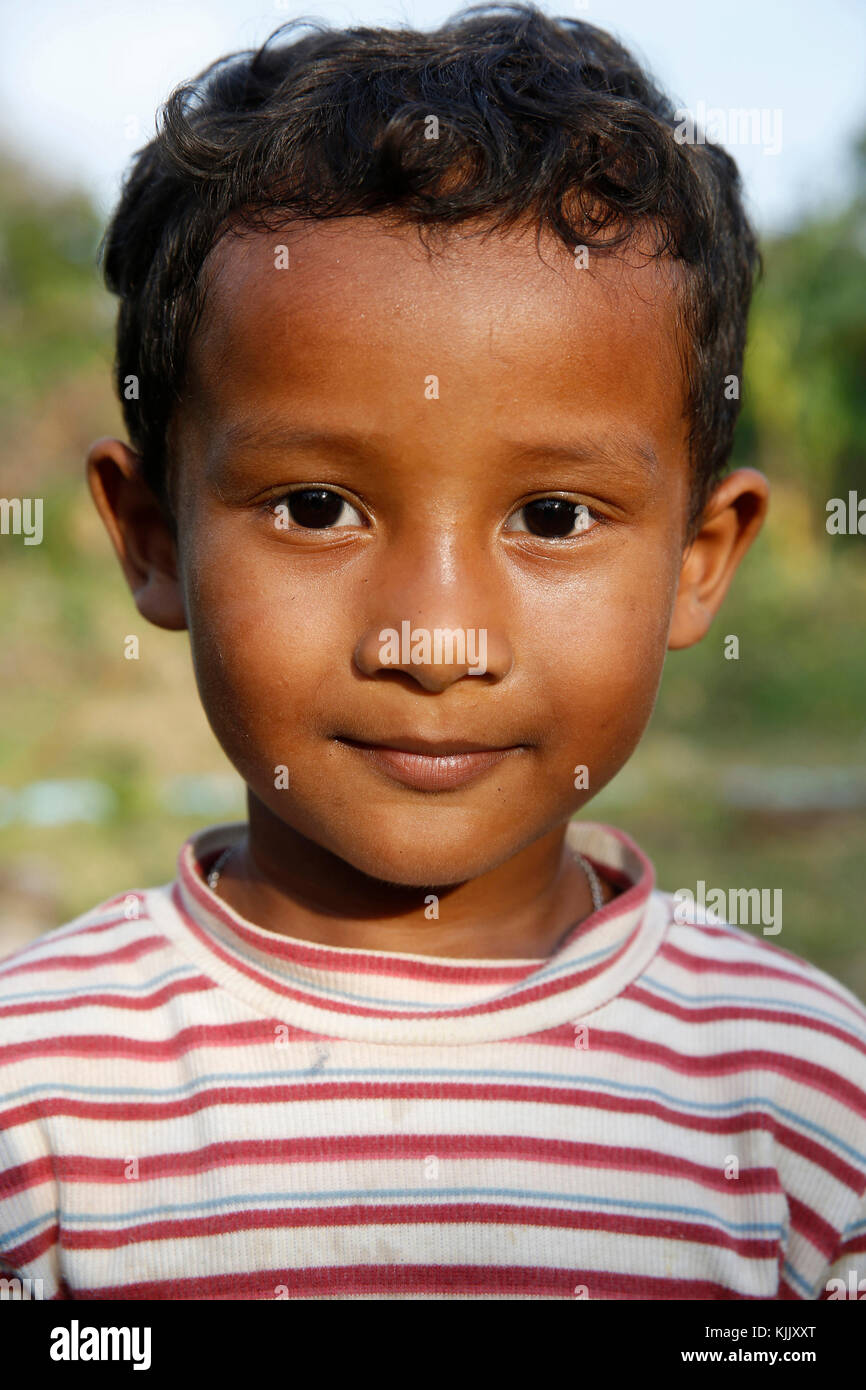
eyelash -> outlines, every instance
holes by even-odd
[[[535,541],[548,541],[554,544],[561,544],[579,539],[585,533],[606,522],[607,518],[601,513],[584,502],[575,501],[573,498],[556,493],[549,493],[533,497],[522,503],[510,516],[519,516],[521,512],[534,503],[551,500],[566,502],[577,509],[579,513],[585,513],[590,519],[591,524],[584,526],[574,535],[559,537],[548,537],[536,535],[527,529],[517,534],[523,534]]]
[[[339,492],[331,486],[311,484],[292,489],[278,496],[268,500],[265,505],[267,511],[272,517],[276,517],[278,507],[283,506],[288,507],[290,498],[301,493],[319,492],[329,494],[340,499],[345,506],[355,507],[352,503]],[[303,527],[293,521],[290,529],[312,532],[342,529],[341,527]]]
[[[525,501],[508,516],[517,516],[533,503],[549,500],[556,500],[566,502],[583,511],[590,518],[591,524],[582,528],[576,535],[557,537],[548,537],[535,535],[527,528],[516,534],[524,534],[536,541],[548,541],[557,544],[577,539],[583,534],[606,521],[606,517],[595,509],[582,502],[576,502],[572,498],[555,493],[540,494]],[[332,496],[340,498],[344,505],[355,507],[343,495],[331,486],[314,484],[292,489],[270,500],[265,504],[268,512],[272,517],[276,517],[278,506],[289,506],[289,499],[299,493],[312,492],[328,493]],[[291,529],[310,532],[338,530],[344,528],[334,525],[323,527],[306,527],[293,522]]]

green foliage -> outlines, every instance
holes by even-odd
[[[775,239],[764,247],[765,275],[755,294],[744,378],[743,412],[735,458],[738,464],[762,461],[781,477],[795,482],[822,507],[830,496],[845,496],[849,488],[863,488],[866,478],[866,186],[866,136],[859,147],[857,184],[849,207],[826,219],[811,218],[789,235]]]
[[[106,329],[110,321],[110,299],[99,288],[94,265],[102,230],[98,214],[87,197],[79,192],[58,192],[33,184],[27,173],[7,156],[0,156],[0,349],[0,409],[24,409],[55,384],[62,375],[80,368],[82,361],[106,350]]]

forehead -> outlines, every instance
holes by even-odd
[[[424,400],[424,382],[435,376],[443,421],[473,423],[473,428],[565,422],[589,417],[627,422],[652,433],[663,450],[680,438],[683,414],[683,372],[676,341],[676,275],[669,262],[650,259],[638,241],[612,255],[589,251],[586,265],[549,232],[537,243],[534,223],[506,231],[458,227],[435,235],[433,251],[426,250],[415,227],[378,217],[356,217],[225,236],[205,264],[205,305],[188,357],[185,408],[211,434],[262,409],[348,415],[362,429],[378,430],[386,418],[396,427],[409,423],[404,407]]]

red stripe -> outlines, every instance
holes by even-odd
[[[44,956],[37,960],[20,963],[4,970],[4,975],[13,975],[48,970],[85,970],[113,963],[135,961],[157,949],[170,944],[167,937],[160,935],[135,940],[116,950],[100,954],[78,955],[58,955]]]
[[[59,1097],[31,1101],[0,1113],[0,1129],[11,1129],[22,1124],[61,1116],[101,1122],[160,1121],[195,1115],[214,1107],[282,1105],[294,1101],[358,1101],[410,1099],[505,1101],[567,1105],[619,1115],[648,1115],[684,1130],[739,1137],[755,1131],[769,1133],[776,1142],[805,1158],[859,1195],[864,1175],[833,1151],[781,1123],[772,1114],[754,1109],[723,1116],[686,1114],[655,1100],[612,1096],[596,1091],[519,1086],[470,1084],[362,1082],[347,1083],[305,1081],[296,1085],[219,1087],[169,1101],[87,1101]]]
[[[300,1208],[254,1209],[201,1217],[143,1223],[118,1230],[101,1229],[81,1231],[64,1228],[62,1244],[65,1250],[111,1250],[142,1242],[191,1239],[262,1229],[360,1227],[382,1224],[403,1227],[433,1224],[511,1225],[552,1229],[597,1230],[622,1235],[633,1235],[692,1242],[707,1247],[729,1250],[747,1259],[776,1259],[777,1240],[736,1237],[705,1223],[669,1218],[664,1219],[550,1207],[471,1202],[436,1205],[382,1204]]]
[[[710,1023],[725,1020],[751,1021],[756,1020],[800,1027],[837,1038],[866,1055],[866,1043],[855,1034],[839,1025],[789,1010],[775,1010],[758,1005],[750,1006],[748,998],[744,999],[742,1005],[687,1006],[663,999],[649,990],[635,983],[627,987],[618,997],[639,1003],[659,1013],[674,1017],[690,1024]]]
[[[802,957],[773,941],[769,941],[742,928],[728,924],[721,926],[708,925],[701,925],[700,930],[709,936],[730,939],[732,935],[737,939],[744,940],[775,957],[781,957],[790,962],[795,967],[812,969]],[[866,1008],[859,999],[844,996],[840,989],[836,992],[829,991],[834,999],[866,1022]],[[791,972],[790,978],[804,979],[801,975]]]
[[[96,910],[106,910],[110,907],[116,905],[124,904],[129,896],[133,896],[138,898],[143,901],[146,894],[146,890],[137,890],[131,889],[124,892],[120,892],[105,900]]]
[[[651,1062],[693,1077],[712,1077],[762,1069],[777,1073],[801,1085],[805,1082],[861,1115],[866,1115],[866,1092],[829,1069],[800,1057],[758,1049],[740,1049],[703,1055],[687,1054],[628,1034],[592,1028],[592,1047],[632,1060]],[[157,1040],[136,1039],[114,1034],[65,1035],[0,1046],[0,1059],[9,1062],[35,1056],[122,1056],[146,1061],[176,1059],[199,1048],[244,1045],[273,1045],[276,1027],[284,1027],[277,1019],[221,1025],[197,1025],[183,1030],[169,1038]],[[544,1088],[537,1088],[537,1095],[545,1096]],[[327,1041],[326,1035],[308,1035]],[[544,1035],[536,1034],[532,1037],[536,1042]]]
[[[700,974],[709,973],[727,975],[756,977],[763,979],[783,979],[790,984],[800,985],[832,999],[837,1004],[842,1004],[850,1009],[850,1002],[841,998],[836,992],[815,980],[794,972],[754,962],[744,961],[727,961],[716,958],[707,959],[686,952],[666,941],[662,945],[658,954],[692,973]]]
[[[3,1201],[16,1194],[53,1179],[55,1171],[55,1160],[53,1155],[48,1155],[3,1170],[0,1174],[2,1178],[2,1187],[0,1187],[0,1197]]]
[[[76,1299],[275,1299],[275,1289],[287,1286],[289,1298],[343,1298],[350,1295],[410,1297],[415,1294],[457,1296],[575,1298],[575,1287],[587,1287],[590,1298],[666,1300],[751,1300],[765,1297],[743,1293],[711,1280],[663,1278],[607,1271],[548,1269],[536,1267],[437,1264],[432,1266],[402,1264],[335,1266],[297,1270],[275,1270],[99,1287],[75,1290]]]
[[[646,1173],[693,1182],[720,1193],[733,1191],[721,1166],[709,1166],[669,1153],[642,1148],[508,1135],[388,1134],[375,1135],[327,1135],[298,1138],[224,1141],[183,1152],[139,1156],[138,1180],[144,1182],[237,1166],[300,1163],[336,1163],[371,1160],[422,1160],[428,1155],[478,1161],[499,1159],[595,1168],[626,1173]],[[57,1181],[126,1183],[126,1158],[53,1154],[50,1160]],[[781,1193],[778,1175],[772,1168],[741,1168],[736,1188],[738,1193]],[[10,1193],[44,1180],[46,1157],[8,1169],[3,1182]]]
[[[82,923],[72,930],[60,936],[61,928],[43,933],[33,941],[19,948],[0,962],[0,975],[6,972],[9,965],[15,963],[37,951],[46,949],[47,938],[53,938],[52,944],[74,940],[81,936],[102,932],[127,923],[131,920],[142,921],[152,921],[146,912],[136,919],[129,919],[124,916],[116,917],[107,922],[98,922],[91,924]],[[105,910],[107,903],[93,909],[91,915],[96,915]]]
[[[835,1072],[796,1055],[759,1050],[741,1050],[718,1051],[703,1055],[681,1052],[627,1033],[606,1031],[590,1025],[591,1050],[605,1050],[632,1060],[656,1062],[678,1072],[695,1076],[712,1076],[759,1068],[780,1073],[798,1084],[808,1080],[811,1085],[860,1114],[866,1114],[866,1092]],[[559,1025],[554,1028],[531,1035],[531,1040],[570,1048],[574,1046],[573,1025]],[[509,1043],[527,1041],[523,1039],[507,1039]]]
[[[13,1062],[25,1057],[62,1055],[69,1056],[121,1056],[143,1060],[158,1060],[175,1059],[201,1047],[226,1047],[238,1044],[266,1044],[273,1047],[277,1020],[270,1024],[259,1020],[225,1025],[200,1025],[187,1028],[167,1039],[145,1040],[110,1034],[66,1035],[0,1046],[0,1061]]]
[[[863,1172],[848,1163],[830,1149],[780,1122],[776,1122],[773,1126],[774,1136],[778,1143],[817,1166],[853,1191],[857,1191],[859,1182],[862,1186]]]
[[[792,1227],[802,1233],[824,1256],[827,1263],[831,1260],[839,1240],[839,1233],[810,1207],[789,1193],[788,1201]]]
[[[8,1259],[9,1263],[18,1268],[23,1268],[44,1254],[58,1243],[60,1235],[60,1225],[55,1221],[43,1231],[24,1242],[7,1250],[3,1256],[3,1260]]]
[[[735,1049],[703,1055],[684,1054],[666,1046],[623,1033],[591,1028],[592,1048],[663,1065],[674,1071],[694,1077],[722,1075],[761,1069],[778,1073],[801,1085],[806,1082],[861,1115],[866,1115],[866,1092],[832,1070],[798,1056],[761,1049]]]
[[[804,1296],[799,1292],[789,1283],[784,1278],[780,1277],[777,1298],[778,1301],[804,1301]]]
[[[40,1014],[99,1006],[128,1011],[147,1011],[158,1007],[179,995],[207,991],[217,988],[215,982],[204,976],[196,976],[182,979],[166,984],[150,994],[131,998],[107,993],[97,993],[61,999],[8,1005],[0,1008],[0,1017]]]
[[[169,1120],[198,1114],[213,1107],[282,1105],[292,1101],[330,1100],[357,1101],[384,1099],[446,1099],[568,1105],[620,1115],[649,1115],[686,1130],[737,1136],[752,1130],[767,1131],[784,1142],[788,1131],[767,1112],[750,1110],[722,1116],[686,1114],[655,1100],[623,1097],[598,1091],[506,1084],[415,1082],[314,1082],[306,1080],[295,1084],[260,1086],[219,1086],[167,1101],[93,1101],[59,1097],[31,1101],[0,1113],[0,1129],[9,1129],[26,1122],[60,1116],[112,1122]],[[801,1140],[809,1158],[838,1162],[840,1178],[843,1171],[862,1185],[862,1173],[844,1164],[828,1151],[811,1141]]]

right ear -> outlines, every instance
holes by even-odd
[[[146,620],[159,627],[171,630],[185,630],[187,622],[178,570],[176,542],[160,502],[143,478],[140,457],[119,439],[106,437],[93,442],[87,454],[87,478],[94,502],[112,542],[139,612]]]

